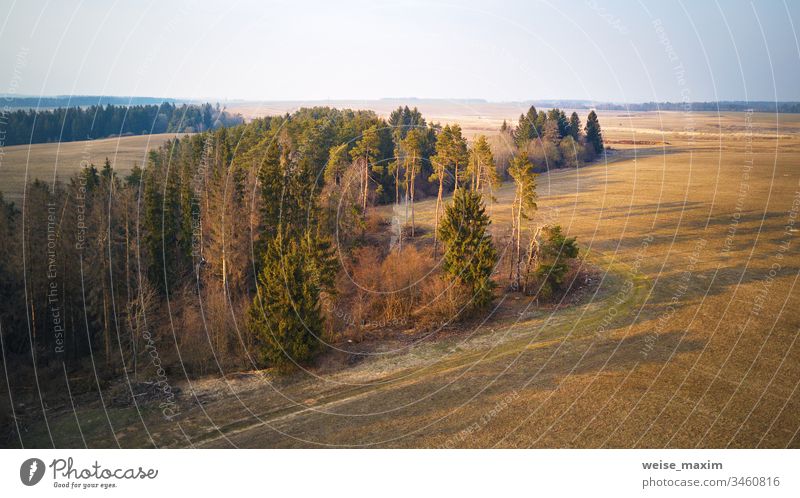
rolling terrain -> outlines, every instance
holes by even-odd
[[[118,172],[126,176],[135,165],[141,166],[146,159],[148,151],[157,148],[166,140],[183,135],[167,134],[145,135],[72,142],[9,146],[2,149],[0,157],[0,190],[6,199],[19,204],[21,200],[25,183],[37,179],[50,183],[56,178],[61,181],[66,181],[84,165],[92,163],[100,169],[107,157]]]
[[[800,447],[800,346],[797,342],[800,314],[795,286],[800,272],[796,220],[800,206],[800,120],[796,115],[600,112],[606,142],[614,148],[607,158],[582,168],[554,171],[538,176],[539,216],[578,238],[583,259],[596,269],[596,279],[569,304],[541,307],[523,298],[501,298],[492,314],[438,336],[412,342],[396,341],[382,345],[347,368],[310,370],[279,378],[268,372],[241,372],[200,380],[172,379],[181,389],[181,414],[168,421],[153,404],[113,407],[106,398],[81,399],[47,413],[49,427],[32,428],[41,446],[158,446],[279,447],[312,446],[452,447]],[[507,229],[513,190],[507,183],[496,194],[491,210],[495,235]],[[493,114],[461,115],[451,114],[468,130],[496,129],[503,118]],[[431,227],[435,201],[426,200],[417,205],[418,223]],[[430,121],[446,120],[446,113],[430,112]],[[378,208],[389,218],[392,207]],[[12,156],[7,148],[4,168]]]

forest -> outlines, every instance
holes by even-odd
[[[178,105],[166,102],[158,105],[91,105],[84,107],[61,107],[47,110],[21,109],[0,113],[0,122],[3,126],[3,134],[0,138],[0,142],[6,146],[25,144],[80,141],[117,136],[168,133],[187,133],[208,131],[223,126],[232,126],[243,123],[241,116],[234,115],[216,106],[207,103],[202,105],[186,104]]]
[[[0,332],[11,392],[31,386],[33,380],[95,370],[97,382],[109,382],[123,375],[135,380],[180,371],[192,376],[222,374],[224,369],[273,368],[279,372],[310,366],[333,345],[380,339],[381,334],[396,327],[428,329],[473,318],[505,293],[524,293],[546,302],[563,292],[577,275],[578,243],[556,227],[536,221],[536,172],[579,166],[604,154],[602,130],[593,110],[583,123],[577,113],[530,108],[515,124],[505,123],[497,136],[465,138],[459,125],[428,123],[416,108],[398,107],[386,120],[371,112],[317,107],[231,126],[223,126],[167,141],[124,178],[117,174],[111,162],[88,166],[65,183],[30,182],[23,207],[0,201]],[[505,181],[515,188],[510,227],[492,224],[493,192]],[[415,220],[415,203],[423,198],[436,199],[434,230],[424,230]]]

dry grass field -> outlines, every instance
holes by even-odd
[[[0,156],[0,189],[6,199],[18,203],[22,200],[24,182],[37,179],[50,182],[57,178],[64,181],[81,168],[83,164],[94,163],[99,169],[107,157],[113,163],[120,174],[127,175],[135,164],[142,165],[146,158],[148,151],[161,145],[165,140],[175,137],[175,134],[156,134],[73,142],[9,146],[2,149]]]
[[[800,294],[795,288],[800,271],[800,233],[793,227],[800,204],[800,115],[600,112],[607,141],[615,150],[608,158],[583,168],[550,172],[539,177],[540,218],[560,223],[569,235],[578,237],[582,257],[600,269],[600,283],[577,303],[556,309],[500,300],[493,314],[444,338],[389,345],[347,370],[277,377],[261,372],[246,372],[222,378],[180,382],[185,410],[176,420],[166,421],[157,408],[105,410],[99,402],[48,414],[55,446],[205,446],[234,447],[347,446],[413,447],[800,447],[800,343]],[[459,121],[471,132],[496,129],[502,119],[520,114],[506,110],[458,114],[458,109],[423,110],[430,121]],[[504,231],[513,189],[505,184],[492,208],[495,234]],[[0,173],[5,191],[16,161],[8,147]],[[417,206],[419,223],[430,224],[434,203],[428,199]],[[48,433],[41,429],[42,444],[49,446]]]

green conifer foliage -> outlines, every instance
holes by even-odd
[[[487,229],[491,222],[485,211],[481,194],[460,188],[454,195],[453,201],[446,207],[444,217],[439,231],[439,235],[446,249],[443,262],[443,269],[455,281],[465,286],[470,293],[473,307],[480,309],[490,305],[493,300],[493,291],[495,284],[491,278],[497,259],[497,254]]]
[[[585,129],[586,135],[586,142],[593,148],[594,152],[598,154],[602,152],[604,147],[601,128],[595,111],[591,111],[588,116]]]
[[[262,268],[258,276],[258,290],[248,314],[248,327],[260,339],[262,360],[267,364],[282,370],[290,370],[296,365],[307,364],[321,349],[324,320],[319,306],[321,289],[318,262],[314,256],[316,249],[308,236],[299,239],[285,239],[280,235],[269,243],[264,253]]]

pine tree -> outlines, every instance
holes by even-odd
[[[369,189],[370,173],[376,158],[378,157],[380,142],[377,126],[374,125],[364,131],[361,137],[356,143],[350,154],[354,161],[360,161],[362,174],[360,179],[362,198],[362,212],[366,214],[367,201]]]
[[[586,141],[592,148],[595,153],[598,154],[602,152],[604,147],[601,128],[596,114],[593,109],[588,115],[585,129],[586,135]]]
[[[519,288],[521,277],[521,237],[522,219],[529,219],[537,208],[536,200],[537,196],[536,189],[536,175],[533,170],[530,162],[525,154],[520,153],[513,158],[508,171],[515,184],[515,196],[512,205],[512,235],[513,257],[511,267],[511,277],[515,288]]]
[[[471,186],[474,191],[482,192],[482,190],[488,188],[491,190],[500,186],[501,180],[497,172],[495,161],[489,144],[485,135],[478,135],[469,151],[469,163],[468,172],[471,177]]]
[[[452,140],[448,154],[452,165],[454,178],[454,189],[458,190],[461,182],[459,174],[467,164],[468,160],[468,147],[466,138],[462,134],[461,126],[457,124],[451,124]]]
[[[434,239],[433,250],[434,256],[436,255],[438,236],[439,214],[442,201],[445,179],[450,169],[451,165],[450,151],[452,150],[453,138],[451,127],[446,124],[437,137],[436,146],[436,154],[431,159],[434,172],[428,180],[432,182],[438,182],[438,189],[434,221]]]
[[[465,286],[470,293],[474,307],[479,309],[491,305],[495,285],[491,277],[498,257],[487,229],[491,222],[486,213],[481,194],[464,189],[461,189],[454,194],[453,201],[446,208],[439,235],[446,248],[443,261],[443,270],[455,281]]]
[[[405,175],[406,201],[406,210],[408,210],[408,204],[410,201],[411,213],[411,236],[415,236],[415,208],[414,204],[415,196],[415,184],[416,178],[419,172],[419,166],[422,154],[422,142],[423,138],[422,133],[419,128],[414,128],[407,133],[403,143],[406,158]]]
[[[347,148],[347,144],[342,144],[337,146],[332,147],[329,152],[329,156],[324,175],[324,180],[326,184],[334,185],[338,187],[341,183],[341,178],[349,165],[349,161]]]

